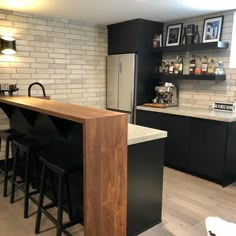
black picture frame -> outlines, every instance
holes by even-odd
[[[182,23],[177,23],[179,24],[175,24],[169,25],[167,26],[166,41],[166,46],[176,46],[180,45],[180,42],[182,33],[182,29],[183,25]]]
[[[203,32],[202,43],[204,43],[217,42],[221,40],[222,32],[224,17],[223,15],[219,16],[218,16],[210,18],[206,18],[204,19]]]

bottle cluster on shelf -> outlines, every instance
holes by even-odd
[[[206,56],[202,57],[193,55],[192,56],[191,60],[188,55],[184,58],[183,56],[177,56],[175,60],[163,60],[160,64],[159,69],[159,73],[177,74],[182,75],[182,74],[199,75],[214,74],[221,75],[225,74],[225,73],[222,61],[220,61],[216,62],[214,59],[210,59]]]

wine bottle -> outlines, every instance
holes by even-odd
[[[198,29],[198,25],[196,25],[194,36],[194,44],[199,44],[200,42],[200,37]]]
[[[174,74],[178,74],[179,72],[179,55],[178,57],[177,55],[176,60],[174,64]]]
[[[202,66],[201,61],[201,57],[199,56],[197,57],[196,58],[196,64],[195,73],[196,75],[200,75],[202,70],[201,71]]]
[[[208,61],[206,56],[205,55],[202,61],[201,70],[202,70],[202,74],[207,74],[208,70]]]
[[[192,55],[192,59],[190,61],[189,70],[189,74],[195,74],[196,62],[195,57],[196,56]]]
[[[183,74],[183,58],[184,57],[180,56],[178,62],[178,74]]]
[[[211,59],[211,61],[208,66],[208,74],[214,74],[215,72],[215,63],[214,59]]]
[[[169,67],[169,73],[172,74],[174,73],[174,61],[171,61],[171,63]]]
[[[182,42],[183,46],[184,45],[187,43],[187,29],[185,26],[184,29],[181,42]]]

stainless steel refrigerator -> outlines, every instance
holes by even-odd
[[[137,55],[132,53],[125,54],[109,55],[107,58],[107,109],[127,113],[128,117],[129,123],[135,123],[136,107],[136,92],[137,70]]]

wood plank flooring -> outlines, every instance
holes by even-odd
[[[223,219],[236,223],[236,182],[228,187],[224,188],[217,184],[165,167],[164,172],[163,210],[162,218],[163,222],[139,235],[142,236],[206,236],[205,219],[208,216],[217,216]],[[0,189],[0,235],[7,236],[34,236],[35,212],[36,208],[30,203],[30,212],[33,215],[27,219],[23,219],[23,199],[18,200],[15,204],[9,204],[9,198],[2,198],[2,182],[1,180]],[[44,236],[51,236],[55,235],[55,229],[52,223],[45,217],[42,218],[42,226],[43,232],[39,235]],[[83,236],[83,226],[77,225],[68,230],[75,236]]]

